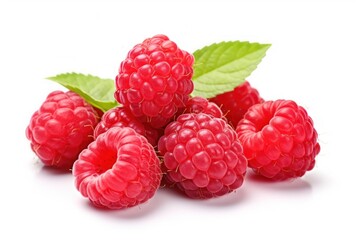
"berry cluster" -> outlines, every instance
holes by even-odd
[[[44,165],[72,171],[75,178],[75,186],[83,196],[89,199],[95,206],[113,209],[128,208],[144,202],[153,197],[162,182],[165,187],[174,188],[182,192],[188,197],[204,199],[221,196],[231,192],[242,186],[248,166],[257,174],[273,180],[282,180],[302,176],[314,167],[316,155],[320,152],[317,133],[312,120],[304,108],[289,100],[264,101],[257,90],[246,81],[229,92],[221,93],[209,99],[198,96],[191,97],[194,87],[192,80],[194,59],[193,55],[181,49],[165,35],[156,35],[133,47],[122,62],[115,80],[116,89],[113,95],[120,105],[103,113],[88,103],[78,93],[57,91],[51,92],[39,109],[34,113],[26,130],[26,135],[30,142],[31,147]]]

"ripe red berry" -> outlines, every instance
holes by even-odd
[[[144,137],[138,134],[134,129],[127,127],[113,127],[102,134],[84,150],[80,153],[79,158],[74,164],[73,173],[75,177],[75,186],[83,196],[89,199],[95,206],[113,209],[118,209],[131,207],[145,202],[149,199],[153,197],[160,184],[161,176],[160,162],[153,148]]]
[[[99,123],[96,127],[94,131],[94,137],[96,138],[102,133],[106,132],[109,128],[114,127],[128,127],[132,128],[141,135],[145,136],[151,145],[156,146],[161,133],[159,130],[152,127],[149,124],[140,122],[137,118],[133,116],[131,112],[127,109],[123,107],[116,107],[111,109],[104,113]]]
[[[190,98],[188,102],[186,104],[185,108],[182,108],[177,112],[176,117],[180,116],[181,114],[188,113],[203,113],[211,115],[218,118],[224,118],[223,113],[219,107],[218,105],[213,102],[211,102],[207,99],[199,96],[195,96],[195,97]]]
[[[175,114],[179,108],[184,107],[189,98],[189,94],[193,91],[193,84],[192,80],[194,57],[189,53],[181,49],[165,35],[157,35],[142,42],[136,45],[129,52],[126,58],[121,64],[119,69],[119,73],[116,78],[116,91],[114,95],[117,101],[130,110],[135,117],[140,118],[142,122],[149,122],[153,127],[158,128],[165,126]]]
[[[303,176],[306,172],[312,170],[315,164],[315,158],[320,150],[320,146],[317,141],[318,135],[313,125],[313,121],[304,108],[289,100],[277,100],[275,101],[267,101],[263,103],[252,106],[245,115],[243,120],[240,121],[236,130],[243,145],[245,155],[248,159],[249,167],[253,168],[258,174],[271,179],[278,180]]]
[[[98,121],[98,115],[95,109],[76,93],[70,91],[66,92],[58,91],[54,91],[48,95],[46,99],[41,106],[32,116],[29,124],[26,129],[26,137],[30,140],[31,148],[45,165],[59,168],[69,170],[80,153],[93,139],[93,131]]]
[[[164,135],[160,138],[158,146],[160,153],[163,157],[163,172],[168,183],[174,185],[188,196],[192,198],[209,198],[223,195],[232,191],[238,188],[242,185],[247,166],[247,161],[242,152],[242,147],[236,133],[223,119],[214,117],[210,115],[202,113],[196,114],[192,113],[180,115],[176,121],[172,122],[166,127]]]
[[[235,128],[240,120],[242,119],[247,111],[252,105],[265,101],[261,98],[257,89],[253,88],[247,80],[244,83],[237,87],[233,90],[222,94],[217,95],[217,96],[209,100],[217,104],[221,109],[225,115],[231,125]]]

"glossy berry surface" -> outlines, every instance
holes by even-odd
[[[215,97],[209,100],[219,105],[221,109],[225,115],[231,125],[235,128],[240,120],[242,119],[249,108],[255,104],[260,103],[264,101],[260,96],[258,90],[252,87],[248,81],[245,81],[244,83],[237,87],[232,91],[227,92],[220,94]]]
[[[140,122],[137,118],[132,115],[131,111],[123,107],[116,107],[111,109],[104,113],[99,123],[96,127],[94,131],[94,137],[97,138],[101,134],[105,132],[112,127],[129,127],[133,129],[141,135],[145,136],[151,145],[156,146],[159,138],[161,134],[159,130],[152,127],[149,124]]]
[[[98,122],[98,115],[95,109],[76,93],[70,91],[66,92],[58,91],[54,91],[48,95],[46,99],[41,106],[32,116],[29,124],[26,129],[26,135],[30,142],[31,148],[43,163],[44,165],[62,169],[69,170],[80,153],[93,139],[93,132],[95,127]]]
[[[242,185],[247,166],[247,162],[244,156],[242,147],[236,133],[223,119],[217,118],[207,114],[202,113],[196,114],[192,113],[190,114],[183,114],[178,117],[176,121],[172,122],[166,127],[164,135],[160,138],[158,146],[160,153],[163,157],[163,171],[165,175],[166,181],[170,186],[173,185],[182,191],[188,196],[192,198],[209,198],[224,195],[238,188]]]
[[[297,105],[294,101],[288,100],[278,100],[274,101],[267,101],[263,103],[252,106],[245,115],[243,120],[240,121],[236,130],[243,145],[245,155],[248,159],[249,167],[253,168],[256,173],[265,177],[276,180],[281,180],[290,178],[301,177],[308,171],[312,170],[315,164],[315,157],[320,151],[320,146],[317,141],[318,137],[317,131],[314,128],[313,121],[304,108]]]
[[[116,78],[116,91],[114,95],[117,101],[130,110],[135,117],[139,118],[142,122],[146,122],[157,128],[165,126],[180,108],[184,107],[189,98],[189,94],[193,91],[193,83],[192,81],[194,57],[189,53],[179,48],[176,43],[172,41],[165,35],[157,35],[153,37],[146,39],[141,43],[134,46],[129,52],[125,60],[121,62],[118,74]]]
[[[119,209],[131,207],[145,202],[153,197],[160,184],[161,177],[160,162],[153,148],[144,137],[137,133],[134,129],[127,127],[113,127],[102,134],[84,150],[80,153],[79,158],[74,164],[73,173],[75,177],[75,185],[82,195],[90,200],[95,206],[104,208],[115,209]]]
[[[195,97],[190,98],[188,102],[186,104],[185,108],[181,108],[177,113],[176,116],[178,116],[184,113],[203,113],[211,115],[218,118],[224,118],[223,113],[222,111],[216,103],[212,102],[211,102],[207,99],[199,96],[195,96]]]

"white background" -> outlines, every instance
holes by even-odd
[[[207,239],[302,239],[306,238],[359,239],[359,218],[360,214],[359,181],[360,162],[359,151],[359,88],[355,84],[360,80],[359,7],[355,1],[186,1],[13,1],[1,0],[0,5],[0,44],[1,116],[0,233],[0,239],[131,239],[190,239],[194,238]],[[315,168],[300,179],[277,183],[262,182],[249,174],[243,186],[235,192],[220,198],[202,201],[191,200],[164,189],[159,190],[153,199],[147,203],[127,210],[105,211],[94,208],[75,190],[72,174],[64,174],[44,168],[34,155],[25,136],[25,129],[33,112],[37,109],[51,91],[63,88],[44,78],[61,73],[73,71],[92,74],[107,78],[114,78],[120,63],[130,48],[137,43],[158,33],[166,34],[182,48],[190,52],[214,42],[238,40],[273,44],[267,55],[248,79],[260,92],[265,99],[292,99],[306,108],[315,123],[322,149],[318,156]]]

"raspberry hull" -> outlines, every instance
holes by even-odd
[[[39,109],[32,116],[29,124],[26,130],[26,137],[30,140],[32,149],[43,163],[45,165],[67,170],[71,168],[78,155],[93,139],[93,130],[98,122],[98,115],[95,109],[76,93],[70,91],[66,92],[58,91],[54,91],[48,95],[46,99]]]
[[[189,94],[193,91],[193,83],[191,79],[193,74],[193,67],[194,59],[192,55],[181,49],[165,35],[157,35],[143,41],[141,44],[137,44],[128,54],[126,59],[120,65],[119,73],[116,78],[116,91],[114,95],[117,101],[130,110],[135,117],[139,118],[143,122],[150,123],[153,127],[158,128],[165,126],[175,114],[179,108],[184,107],[189,98]]]
[[[168,184],[174,185],[188,196],[192,198],[209,198],[223,195],[232,191],[238,188],[242,185],[247,166],[247,162],[242,152],[242,147],[235,131],[222,119],[201,113],[197,114],[181,114],[177,119],[166,127],[164,136],[161,137],[158,144],[159,150],[163,157],[163,170]]]
[[[213,102],[220,106],[226,117],[231,125],[235,128],[240,120],[242,119],[249,108],[256,104],[265,101],[261,98],[257,89],[253,88],[247,80],[244,83],[237,87],[232,91],[217,95],[217,96],[209,100]]]
[[[240,121],[236,130],[243,145],[245,155],[248,159],[249,166],[258,174],[274,180],[281,180],[303,176],[306,172],[312,170],[315,164],[315,157],[320,151],[320,146],[317,141],[318,135],[313,125],[313,121],[304,108],[289,100],[278,100],[274,101],[267,101],[263,103],[252,106],[245,115],[243,120]]]
[[[138,134],[134,129],[126,127],[122,128],[117,127],[113,127],[100,136],[93,142],[79,155],[79,159],[74,163],[73,174],[75,177],[75,185],[82,195],[88,198],[95,206],[100,207],[114,209],[128,208],[145,202],[154,195],[160,184],[161,177],[160,162],[155,153],[153,148],[144,137]]]

